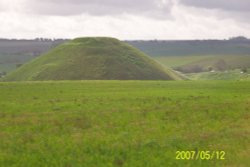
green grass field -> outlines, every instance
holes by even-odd
[[[212,167],[231,166],[250,166],[249,156],[250,152],[250,126],[249,122],[250,116],[250,82],[234,81],[153,81],[82,81],[66,82],[36,82],[0,83],[0,166],[7,167],[84,167],[92,167],[124,166],[131,167],[202,166]],[[176,160],[176,151],[185,151],[187,150],[225,151],[225,160]]]

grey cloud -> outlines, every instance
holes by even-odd
[[[250,0],[179,0],[179,2],[185,5],[197,7],[212,9],[218,9],[228,11],[246,12],[249,12],[250,10]]]
[[[168,15],[172,7],[174,0],[45,0],[41,1],[35,0],[29,0],[27,4],[27,8],[32,12],[45,15],[76,15],[84,13],[87,13],[91,15],[116,15],[126,13],[130,14],[147,15],[161,16]]]
[[[249,26],[250,8],[250,0],[178,0],[179,3],[184,5],[187,6],[195,7],[201,9],[205,9],[212,10],[209,12],[212,12],[211,16],[216,16],[217,19],[231,19],[238,22],[245,23],[243,24]],[[212,9],[217,9],[215,10]]]
[[[0,13],[5,11],[5,7],[3,3],[0,1]]]

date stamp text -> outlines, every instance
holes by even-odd
[[[226,152],[224,151],[176,151],[176,160],[225,160]]]

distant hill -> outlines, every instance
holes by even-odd
[[[239,69],[250,69],[250,55],[208,55],[206,56],[158,56],[152,57],[156,60],[160,62],[164,65],[173,69],[179,71],[183,73],[196,73],[214,71],[225,71]]]
[[[202,59],[196,59],[198,60],[192,59],[195,61],[185,63],[185,64],[179,66],[173,67],[176,70],[186,73],[195,73],[213,71],[224,71],[238,69],[250,68],[250,55],[239,55],[231,56],[227,55],[229,56],[204,56],[204,58]],[[167,57],[165,61],[169,61]],[[178,61],[182,61],[181,59]]]
[[[53,49],[47,53],[22,66],[12,73],[4,77],[4,81],[32,81],[55,80],[170,80],[181,79],[175,73],[162,66],[137,49],[127,44],[116,39],[102,37],[104,38],[78,38],[63,44]]]
[[[0,39],[0,56],[1,54],[12,55],[27,55],[38,56],[52,48],[60,44],[68,41],[68,39],[52,39],[38,38],[33,40],[28,40],[4,39]]]
[[[238,38],[233,38],[229,40],[198,40],[176,41],[162,41],[158,40],[150,41],[126,41],[130,44],[148,54],[152,56],[192,56],[221,55],[250,55],[250,40],[246,39]]]
[[[29,40],[19,40],[11,39],[13,40],[7,39],[0,39],[0,73],[4,73],[12,71],[23,64],[37,57],[58,45],[68,40],[62,39],[49,39],[37,38],[39,39]]]
[[[220,71],[234,70],[235,69],[250,68],[250,40],[244,37],[239,36],[239,37],[230,38],[229,40],[204,40],[170,41],[156,41],[158,40],[150,41],[126,41],[144,52],[150,55],[156,60],[160,62],[168,67],[171,67],[176,70],[185,73],[195,73],[206,72],[211,70]]]

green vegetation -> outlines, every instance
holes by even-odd
[[[250,68],[250,55],[241,56],[243,55],[239,56],[212,56],[204,58],[200,60],[196,60],[192,62],[176,67],[174,68],[176,69],[183,72],[187,73],[198,72],[204,72],[209,71],[209,68],[216,71],[222,71],[238,69],[245,68]]]
[[[249,68],[250,68],[250,55],[238,55],[230,56],[220,55],[216,56],[210,55],[212,56],[164,56],[152,57],[155,59],[160,62],[164,65],[176,69],[185,73],[200,72],[204,72],[209,71],[210,66],[213,70],[219,71],[232,70],[236,69]]]
[[[145,53],[153,57],[156,56],[190,56],[210,56],[208,55],[218,56],[222,55],[229,56],[239,56],[250,55],[250,40],[244,40],[232,39],[230,40],[202,40],[180,41],[126,41],[126,42],[139,49]],[[0,73],[1,71],[1,65],[9,64],[4,62],[4,59],[9,58],[9,54],[13,57],[12,62],[14,64],[20,63],[19,59],[23,59],[28,55],[38,56],[46,52],[50,49],[60,44],[68,41],[69,40],[58,39],[54,40],[50,39],[38,39],[34,40],[0,40],[0,55],[4,55],[0,57]],[[8,68],[9,71],[13,71],[15,68],[13,65]],[[24,64],[30,60],[25,59]],[[32,59],[35,57],[29,57]]]
[[[151,57],[158,61],[162,63],[164,65],[168,67],[172,67],[173,68],[182,66],[188,64],[202,60],[214,57],[215,56],[153,56],[155,57]]]
[[[250,82],[184,81],[167,82],[163,81],[88,81],[76,82],[34,82],[0,83],[1,92],[0,97],[0,166],[37,167],[50,167],[59,166],[66,167],[70,166],[79,167],[136,166],[160,167],[171,166],[209,166],[219,167],[226,166],[249,166],[250,142],[249,138],[250,130],[249,120],[250,116]],[[222,150],[226,152],[225,160],[175,160],[177,150],[181,151],[190,150]]]
[[[64,80],[177,80],[181,78],[172,71],[162,66],[143,53],[124,42],[120,42],[119,40],[111,38],[79,38],[61,45],[52,50],[46,54],[22,66],[12,73],[4,78],[5,81],[19,81]]]
[[[243,71],[238,69],[239,70],[233,70],[222,72],[206,72],[196,73],[186,74],[187,77],[192,80],[250,80],[250,73],[248,72],[247,71],[250,71],[245,69],[246,70],[244,73]]]
[[[159,41],[155,40],[151,41],[125,41],[143,52],[149,55],[168,67],[172,67],[185,73],[202,72],[206,72],[210,69],[221,71],[225,70],[230,70],[246,68],[250,68],[249,61],[250,63],[250,41],[239,37],[228,40],[201,40],[179,41]],[[47,39],[25,40],[8,40],[0,40],[0,73],[5,72],[9,73],[15,70],[18,64],[24,64],[52,48],[60,44],[69,41],[67,40],[59,39],[55,40]],[[167,69],[168,73],[172,74],[176,77],[171,70]],[[49,68],[52,68],[50,63]],[[182,76],[177,78],[183,78]]]
[[[160,62],[166,66],[171,67],[181,73],[189,79],[194,80],[249,80],[250,78],[249,68],[250,68],[250,55],[225,56],[219,55],[217,56],[158,56],[154,57],[155,60]]]
[[[220,167],[227,166],[250,166],[250,126],[249,122],[250,114],[250,70],[249,41],[147,41],[133,41],[129,43],[152,55],[155,61],[137,49],[126,43],[112,38],[77,38],[54,48],[49,52],[23,65],[26,62],[56,43],[52,41],[23,41],[21,45],[18,41],[0,41],[0,77],[4,81],[29,81],[27,82],[0,82],[0,167],[52,167],[56,166],[65,167],[106,167],[110,166],[125,167],[169,167],[188,166]],[[225,151],[225,160],[176,160],[176,151]],[[204,81],[132,81],[136,80],[182,80],[187,78],[191,80],[206,80]],[[5,77],[5,74],[15,68],[18,69]],[[15,49],[8,47],[10,42],[15,44]],[[208,80],[236,80],[234,81],[206,81]],[[66,80],[86,80],[84,81],[64,81]],[[26,45],[32,43],[33,48]],[[174,71],[168,68],[169,67],[179,71]]]

